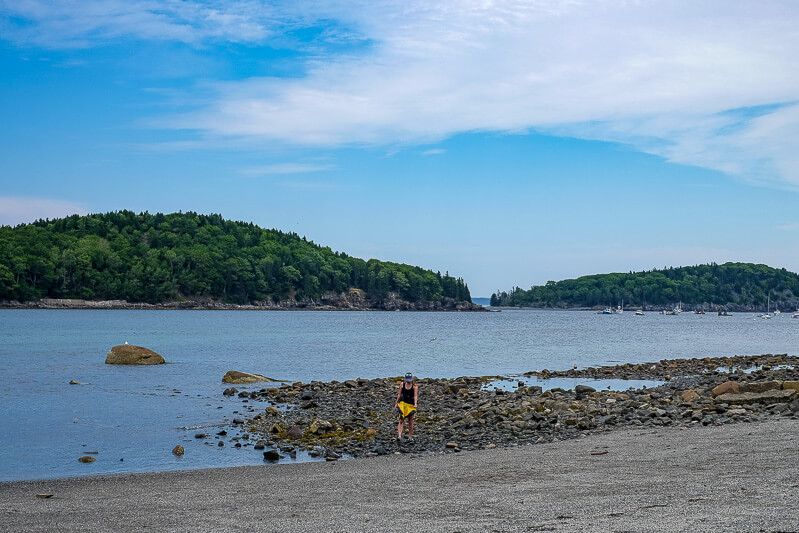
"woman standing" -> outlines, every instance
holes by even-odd
[[[395,406],[399,412],[399,420],[397,428],[397,440],[401,442],[403,433],[404,423],[407,419],[408,427],[408,440],[413,442],[414,436],[414,414],[418,406],[418,386],[412,373],[407,373],[398,391]]]

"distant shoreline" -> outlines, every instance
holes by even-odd
[[[400,300],[390,300],[374,304],[365,303],[360,305],[345,301],[339,305],[291,301],[275,303],[243,304],[235,304],[211,301],[181,301],[152,304],[148,303],[129,302],[124,300],[41,299],[37,301],[28,302],[0,301],[0,309],[12,309],[29,310],[33,309],[52,310],[171,310],[226,311],[388,311],[483,312],[488,311],[485,307],[467,302],[411,302]]]

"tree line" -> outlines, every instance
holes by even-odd
[[[232,303],[317,299],[328,291],[340,293],[352,288],[364,289],[371,301],[380,302],[392,292],[407,301],[438,301],[449,298],[459,301],[470,301],[469,289],[463,279],[406,264],[355,258],[318,245],[296,234],[261,228],[253,224],[226,220],[220,215],[203,215],[192,212],[165,214],[135,213],[128,210],[39,221],[14,227],[0,225],[0,300],[28,302],[44,298],[68,298],[156,303],[186,299],[210,299]]]
[[[765,309],[769,298],[773,309],[795,309],[799,303],[799,275],[784,269],[772,268],[766,265],[746,263],[711,264],[659,269],[649,271],[592,275],[557,282],[553,281],[526,290],[516,287],[509,291],[497,291],[491,298],[491,305],[506,306],[552,307],[557,308],[609,306],[621,305],[666,307],[682,302],[685,306],[720,307],[731,307],[745,309]]]

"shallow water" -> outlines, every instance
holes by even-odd
[[[222,397],[221,376],[229,369],[259,372],[277,378],[306,381],[391,376],[410,371],[419,376],[510,375],[546,368],[552,370],[679,357],[772,353],[797,354],[799,321],[783,315],[771,320],[753,321],[751,313],[722,317],[712,315],[598,315],[590,312],[514,310],[495,313],[278,312],[236,311],[0,310],[0,398],[4,427],[0,443],[0,480],[55,477],[117,472],[194,468],[262,463],[262,455],[251,448],[217,448],[215,437],[201,443],[192,437],[199,429],[212,435],[236,418],[248,415],[247,406],[260,410],[267,404]],[[150,367],[105,366],[104,355],[111,346],[126,342],[147,346],[164,355],[169,364]],[[98,451],[96,463],[80,464],[76,459],[87,451]],[[176,459],[170,451],[178,442],[186,447],[186,456]],[[81,381],[82,385],[67,385],[70,379]]]

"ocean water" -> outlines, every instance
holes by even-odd
[[[214,434],[222,429],[230,430],[233,417],[243,418],[264,408],[266,404],[222,396],[221,376],[229,369],[257,372],[280,379],[307,381],[394,376],[410,371],[421,377],[452,377],[464,375],[515,375],[527,371],[658,360],[664,358],[771,353],[798,353],[799,321],[786,313],[772,320],[754,319],[752,314],[718,315],[598,315],[592,312],[517,310],[488,313],[166,311],[58,310],[0,310],[0,411],[3,427],[0,439],[0,480],[30,479],[262,463],[262,454],[250,448],[233,449],[228,439],[221,449]],[[104,365],[105,354],[111,346],[125,342],[146,346],[164,355],[169,364],[143,367]],[[94,464],[81,464],[76,459],[90,451],[97,452]],[[174,457],[170,450],[178,443],[186,448],[185,457]],[[196,432],[210,433],[210,439],[194,439]],[[67,385],[73,378],[82,384]]]

